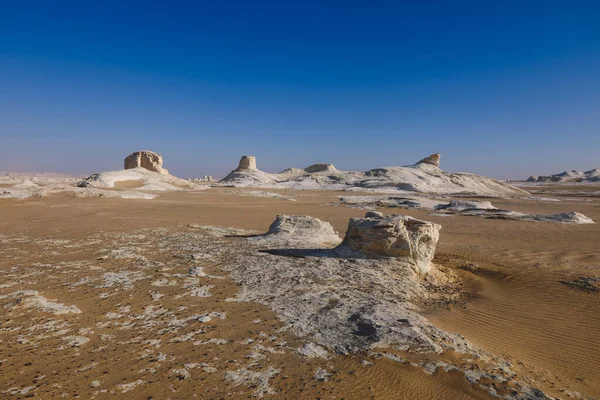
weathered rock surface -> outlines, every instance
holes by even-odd
[[[78,186],[84,188],[114,188],[122,183],[129,183],[135,186],[131,189],[134,191],[142,190],[153,191],[179,190],[204,190],[208,186],[199,185],[186,180],[175,177],[167,173],[157,173],[141,167],[136,168],[116,171],[110,171],[92,175],[77,183]]]
[[[238,165],[237,170],[257,170],[256,157],[252,156],[242,156],[240,160]]]
[[[68,314],[73,313],[77,314],[82,313],[80,309],[74,305],[69,306],[54,300],[49,300],[43,296],[39,295],[39,292],[35,290],[20,290],[7,295],[0,295],[0,300],[11,298],[15,300],[14,303],[5,305],[4,309],[10,309],[16,307],[31,308],[35,308],[45,312],[57,315]]]
[[[430,222],[416,219],[409,216],[399,215],[393,215],[385,217],[368,213],[365,218],[351,218],[342,245],[351,249],[369,256],[404,258],[416,266],[417,271],[424,274],[430,271],[431,267],[430,263],[434,256],[435,250],[439,237],[440,225]]]
[[[441,204],[435,207],[436,210],[445,210],[455,212],[460,212],[468,210],[497,210],[497,208],[490,203],[492,202],[485,201],[459,200],[452,200],[447,204]]]
[[[434,165],[434,166],[439,167],[440,165],[440,160],[441,156],[439,153],[435,153],[421,160],[416,164],[422,164],[422,163]]]
[[[156,173],[167,175],[169,171],[162,167],[163,161],[162,156],[157,153],[151,151],[143,150],[134,152],[127,156],[124,161],[124,169],[132,169],[140,167]]]
[[[556,174],[547,176],[541,176],[533,175],[528,178],[525,182],[559,182],[582,183],[600,183],[600,169],[596,168],[588,171],[579,171],[575,170],[569,171],[565,171],[561,173]]]
[[[305,168],[304,170],[309,173],[319,172],[328,171],[337,171],[337,170],[333,164],[314,164]]]
[[[294,244],[300,246],[318,248],[329,248],[338,245],[342,240],[337,233],[329,223],[309,216],[283,215],[277,215],[276,220],[271,224],[267,233],[252,239],[256,241],[261,241]]]
[[[255,187],[289,189],[315,189],[382,192],[412,192],[441,195],[465,195],[499,197],[521,196],[528,195],[526,191],[493,179],[468,173],[448,173],[439,168],[439,154],[435,154],[415,164],[400,167],[396,166],[372,169],[364,172],[338,170],[332,164],[315,164],[303,169],[295,168],[289,168],[279,173],[273,174],[261,171],[251,167],[251,161],[242,160],[238,169],[234,170],[219,182],[222,184],[240,187]]]

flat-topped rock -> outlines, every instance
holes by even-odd
[[[161,155],[157,153],[150,151],[145,150],[133,152],[124,159],[124,169],[144,168],[150,171],[165,175],[168,175],[168,170],[162,167],[163,159]]]
[[[309,173],[319,172],[328,171],[337,171],[337,170],[333,164],[330,164],[320,163],[318,164],[314,164],[307,167],[304,170]]]
[[[369,256],[403,258],[408,260],[415,266],[417,271],[424,274],[430,271],[431,267],[430,263],[434,256],[435,250],[439,237],[440,225],[430,222],[416,219],[409,216],[399,215],[382,216],[369,212],[365,218],[351,218],[342,245],[353,250]]]

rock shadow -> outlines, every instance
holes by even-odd
[[[280,248],[278,249],[265,249],[259,250],[259,252],[279,256],[299,258],[312,257],[342,258],[349,258],[346,256],[344,256],[336,252],[335,249],[309,249],[287,248]]]
[[[257,250],[261,253],[265,253],[277,256],[300,258],[311,257],[331,258],[342,259],[353,259],[357,260],[360,259],[369,260],[386,259],[391,257],[363,253],[355,251],[342,244],[336,247],[327,249],[319,248],[287,248],[265,249]]]
[[[249,238],[262,237],[266,235],[264,234],[229,234],[231,235],[226,235],[223,237],[228,238]]]

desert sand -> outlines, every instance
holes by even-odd
[[[294,190],[255,182],[256,158],[242,158],[233,189],[228,178],[218,183],[184,181],[162,169],[162,157],[151,151],[146,165],[138,151],[125,160],[126,169],[80,177],[4,174],[0,202],[0,302],[5,314],[0,327],[0,392],[3,398],[290,398],[403,399],[426,398],[588,399],[600,397],[600,254],[597,239],[600,235],[600,190],[592,184],[524,185],[527,191],[483,177],[463,173],[460,179],[439,171],[439,155],[431,155],[413,166],[398,168],[391,194],[363,187],[329,164],[316,164],[301,171],[283,173],[314,182],[315,173],[343,177],[350,190],[338,191],[321,176],[315,180],[327,190]],[[407,190],[400,177],[415,171],[428,183]],[[456,181],[486,193],[493,187],[493,197],[454,190]]]
[[[431,360],[467,365],[479,363],[451,351],[423,356],[392,349],[360,350],[341,354],[291,330],[283,317],[265,304],[237,299],[244,285],[233,280],[223,249],[239,247],[249,233],[265,233],[277,214],[308,215],[329,222],[343,238],[350,217],[362,217],[365,211],[334,204],[346,192],[273,190],[274,197],[239,195],[252,189],[213,188],[199,192],[170,191],[151,201],[113,198],[78,198],[62,192],[39,198],[1,200],[0,237],[2,242],[1,291],[6,312],[0,331],[2,343],[1,390],[7,398],[35,397],[102,398],[123,393],[134,398],[244,398],[258,396],[281,398],[490,398],[489,391],[468,381],[462,372],[435,366]],[[556,398],[591,398],[600,396],[599,375],[600,299],[595,281],[600,256],[597,249],[598,224],[580,225],[435,215],[428,209],[403,209],[401,213],[442,225],[434,263],[451,271],[461,282],[452,297],[419,305],[419,313],[442,331],[460,335],[477,348],[508,360],[518,379]],[[570,196],[571,187],[547,188],[558,201],[495,199],[496,205],[526,213],[556,214],[568,207],[597,221],[600,217],[598,194]],[[228,228],[222,232],[203,230],[205,226]],[[398,209],[382,207],[378,209],[387,215]]]

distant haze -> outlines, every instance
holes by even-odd
[[[586,170],[600,167],[600,7],[592,2],[435,2],[360,2],[198,2],[169,2],[159,6],[150,2],[31,2],[2,4],[0,26],[0,171],[40,171],[85,174],[122,168],[123,157],[144,148],[161,153],[171,174],[183,177],[208,175],[223,176],[237,165],[240,155],[256,155],[259,168],[271,172],[318,163],[334,163],[339,169],[358,170],[413,163],[434,152],[442,153],[441,168],[450,171],[464,171],[500,178],[525,178],[532,174],[551,174],[571,169]]]

